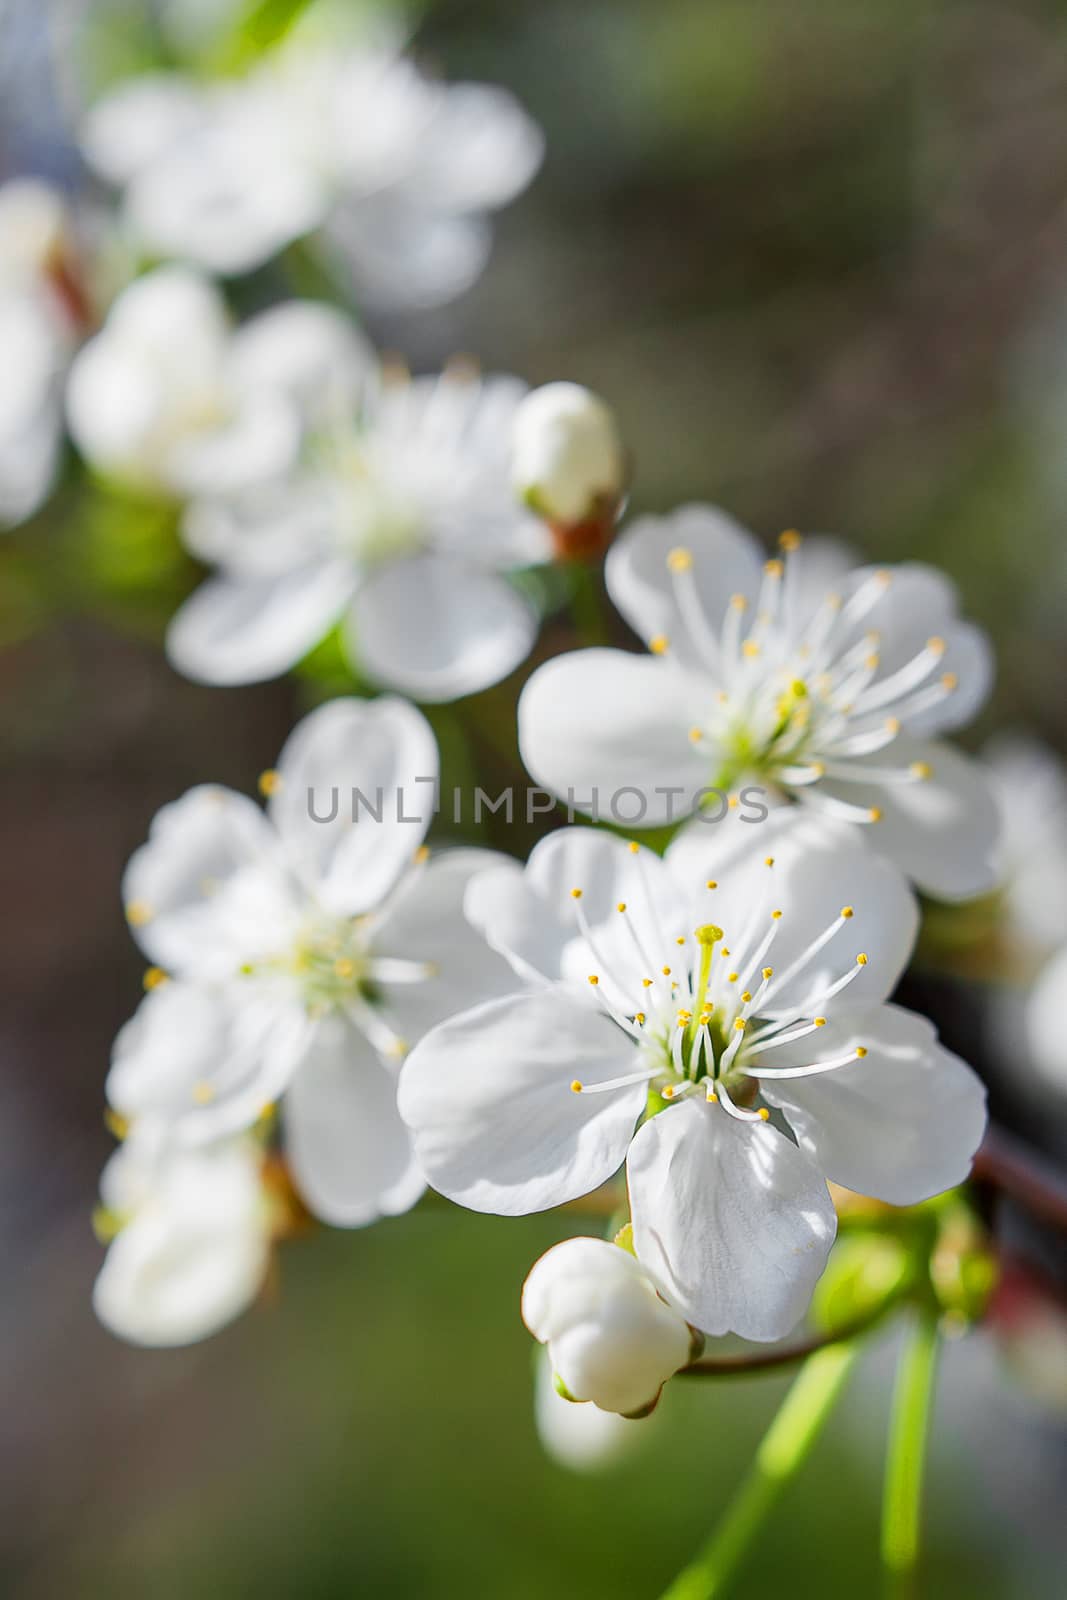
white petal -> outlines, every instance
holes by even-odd
[[[416,161],[402,184],[404,197],[431,210],[460,213],[495,209],[508,203],[530,183],[543,158],[545,136],[508,91],[483,83],[449,84],[419,142]]]
[[[312,564],[329,562],[337,550],[337,530],[344,512],[336,480],[327,476],[297,471],[278,481],[252,484],[227,498],[197,501],[186,508],[181,527],[182,540],[193,555],[206,564],[220,566],[228,576],[244,578],[282,577]]]
[[[196,130],[205,112],[202,91],[191,81],[176,73],[158,73],[127,80],[95,103],[84,121],[80,135],[80,148],[88,164],[103,177],[114,183],[123,183]]]
[[[317,562],[276,575],[255,579],[210,578],[186,601],[173,618],[165,638],[168,658],[175,669],[195,681],[218,685],[250,684],[279,676],[295,664],[329,632],[349,600],[356,575],[348,562]]]
[[[718,636],[732,595],[740,594],[754,601],[761,581],[762,553],[751,535],[724,512],[709,506],[687,504],[666,517],[644,517],[631,524],[612,545],[605,564],[605,578],[612,601],[644,643],[657,635],[665,635],[682,660],[694,665],[701,656],[684,622],[675,597],[675,582],[666,562],[672,549],[685,548],[692,554],[692,577],[708,626]]]
[[[785,1337],[803,1316],[835,1235],[836,1217],[824,1180],[807,1156],[767,1123],[735,1121],[720,1106],[689,1100],[654,1117],[634,1137],[627,1164],[637,1258],[660,1284],[662,1294],[695,1326],[714,1336],[731,1332],[762,1343]]]
[[[285,1146],[296,1184],[309,1208],[321,1219],[337,1227],[363,1226],[379,1217],[401,1214],[415,1204],[426,1186],[412,1156],[411,1139],[397,1112],[395,1072],[385,1065],[365,1039],[344,1018],[332,1016],[319,1023],[284,1102]]]
[[[106,1088],[111,1107],[133,1122],[160,1122],[178,1139],[196,1144],[249,1128],[286,1087],[303,1050],[307,1025],[302,1010],[264,984],[244,980],[224,987],[170,981],[151,991],[116,1038]]]
[[[414,1133],[416,1154],[430,1183],[448,1197],[475,1210],[515,1215],[548,1208],[591,1191],[618,1169],[646,1097],[644,1084],[589,1095],[571,1091],[572,1079],[594,1085],[632,1069],[635,1057],[629,1040],[606,1016],[557,989],[490,1002],[434,1029],[411,1054],[401,1072],[399,1110]]]
[[[336,265],[350,277],[357,301],[380,312],[410,311],[441,305],[465,292],[480,276],[488,260],[492,241],[491,227],[480,217],[442,215],[408,203],[401,194],[388,191],[375,195],[354,197],[334,207],[323,229],[323,248]]]
[[[1039,975],[1025,1003],[1025,1034],[1031,1059],[1044,1083],[1067,1095],[1067,962],[1067,950],[1060,950],[1047,964]]]
[[[598,818],[625,826],[650,826],[688,815],[700,790],[712,778],[707,760],[696,751],[688,733],[706,706],[706,685],[673,663],[606,649],[588,649],[557,657],[537,669],[522,692],[518,709],[520,749],[524,763],[536,782],[581,810],[591,812],[594,793]]]
[[[260,1161],[255,1149],[242,1143],[225,1143],[208,1151],[190,1152],[166,1161],[157,1177],[149,1179],[143,1203],[112,1243],[93,1290],[93,1307],[100,1321],[120,1338],[149,1347],[167,1347],[195,1342],[219,1330],[248,1307],[259,1291],[269,1266],[268,1224],[260,1190]]]
[[[278,396],[268,394],[253,397],[218,428],[197,429],[175,440],[162,462],[162,475],[167,487],[181,497],[234,494],[250,486],[263,483],[293,466],[300,443],[299,419],[293,407]]]
[[[447,701],[480,691],[503,679],[526,658],[537,634],[537,618],[527,601],[501,576],[461,566],[444,557],[427,555],[384,565],[366,581],[354,598],[346,628],[346,645],[355,662],[377,681],[426,702]]]
[[[870,765],[908,766],[915,761],[930,766],[931,777],[910,784],[824,780],[819,788],[859,806],[880,808],[881,820],[864,828],[871,847],[891,859],[927,894],[949,901],[963,900],[986,892],[996,885],[1000,818],[989,780],[981,765],[947,744],[912,741],[901,736],[879,757],[870,758]]]
[[[447,850],[435,855],[423,869],[413,873],[370,926],[371,958],[398,958],[405,961],[428,963],[434,974],[418,982],[391,983],[387,978],[380,981],[385,1010],[403,1038],[412,1044],[435,1024],[484,1001],[515,992],[515,977],[511,966],[489,946],[464,913],[464,898],[471,880],[508,862],[508,858],[492,851],[472,848]]]
[[[239,390],[252,396],[267,389],[292,400],[303,418],[339,418],[356,409],[365,386],[378,372],[374,351],[345,312],[325,303],[289,300],[252,318],[235,333],[230,354],[230,376]]]
[[[783,1067],[846,1055],[861,1044],[869,1055],[841,1068],[807,1078],[762,1081],[763,1098],[784,1111],[802,1147],[833,1182],[896,1205],[915,1204],[965,1181],[986,1126],[985,1090],[972,1069],[937,1042],[935,1028],[926,1019],[895,1006],[885,1006],[872,1013],[831,1019],[812,1044],[785,1046],[768,1056],[768,1066]]]
[[[259,808],[247,798],[223,787],[204,785],[162,808],[153,820],[147,842],[130,858],[121,889],[134,935],[151,960],[167,970],[181,975],[232,976],[241,962],[262,946],[265,919],[275,924],[275,936],[282,936],[287,903],[284,888],[276,876],[277,838]]]
[[[418,850],[432,817],[438,778],[437,748],[429,724],[414,707],[393,697],[371,701],[349,698],[332,701],[306,716],[292,732],[277,762],[278,781],[268,807],[290,859],[328,910],[353,916],[377,906]]]

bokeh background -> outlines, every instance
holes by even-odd
[[[576,1600],[653,1596],[702,1539],[776,1404],[781,1380],[675,1384],[627,1457],[599,1476],[569,1474],[544,1457],[532,1422],[530,1342],[517,1316],[518,1288],[531,1260],[566,1229],[552,1217],[502,1222],[429,1206],[363,1233],[322,1233],[285,1246],[269,1301],[203,1347],[151,1355],[123,1348],[93,1323],[88,1296],[101,1253],[89,1227],[97,1176],[112,1144],[100,1114],[110,1041],[140,995],[140,965],[119,913],[118,876],[158,805],[205,778],[250,790],[315,692],[311,680],[220,692],[180,681],[158,649],[163,622],[196,578],[165,513],[112,499],[70,474],[44,513],[0,545],[0,810],[4,862],[0,946],[1,1516],[0,1587],[18,1600],[371,1595]],[[770,539],[785,525],[844,534],[881,561],[915,556],[945,565],[1000,650],[999,690],[970,743],[1013,721],[1067,750],[1067,547],[1067,6],[1048,0],[818,0],[439,0],[415,19],[414,50],[452,78],[483,77],[515,89],[548,133],[548,161],[531,191],[499,219],[495,254],[481,284],[449,308],[370,322],[373,338],[427,370],[458,349],[536,382],[568,376],[608,396],[635,455],[634,508],[663,509],[691,497],[719,501]],[[1049,1600],[1064,1593],[1064,1423],[1011,1376],[988,1333],[947,1349],[930,1476],[927,1594]],[[75,187],[83,182],[69,134],[87,85],[157,59],[164,39],[148,4],[0,0],[0,177],[35,170]],[[873,1347],[841,1413],[738,1584],[738,1595],[854,1596],[875,1585],[880,1461],[893,1335]],[[1025,1062],[992,1050],[983,1027],[983,988],[972,981],[917,979],[948,1038],[981,1060],[1000,1122],[1052,1160],[1065,1154],[1064,1110],[1031,1088]],[[484,771],[511,737],[514,682],[481,697],[468,724],[484,731]],[[453,712],[434,713],[448,761],[461,766]],[[277,285],[249,281],[235,305],[258,305]],[[1056,1241],[1040,1236],[1033,1248],[1054,1264]]]

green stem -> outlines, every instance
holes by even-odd
[[[571,615],[578,643],[584,647],[603,646],[609,642],[600,588],[599,567],[583,561],[576,561],[572,566]]]
[[[858,1354],[860,1345],[839,1343],[820,1350],[808,1358],[761,1443],[754,1462],[714,1534],[692,1564],[683,1571],[664,1592],[661,1600],[719,1600],[786,1485],[798,1473],[830,1415]]]
[[[939,1339],[937,1309],[932,1307],[920,1309],[900,1361],[891,1410],[883,1501],[881,1545],[886,1594],[897,1600],[913,1595],[920,1540],[921,1506],[927,1441],[934,1393]]]

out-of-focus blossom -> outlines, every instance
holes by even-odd
[[[1003,905],[1009,921],[1012,942],[1038,958],[1067,941],[1067,771],[1053,751],[1036,739],[1022,734],[998,734],[983,748],[982,755],[993,775],[996,794],[1001,807],[1002,824],[997,865]]]
[[[296,239],[320,229],[322,248],[344,266],[362,300],[381,306],[429,305],[445,301],[468,287],[480,273],[491,247],[487,214],[509,202],[530,182],[543,156],[542,133],[508,92],[483,84],[447,85],[423,75],[410,60],[390,49],[355,47],[298,30],[244,76],[205,84],[173,73],[125,81],[91,108],[82,131],[83,154],[100,175],[123,188],[124,213],[135,236],[152,253],[184,259],[223,274],[247,272]]]
[[[71,370],[67,399],[70,433],[93,468],[133,486],[179,495],[231,492],[284,471],[297,458],[305,427],[321,409],[350,401],[368,358],[358,333],[341,313],[324,304],[293,302],[271,308],[233,332],[222,297],[209,280],[190,268],[168,265],[138,279],[115,299],[103,328],[80,350]]]
[[[504,677],[527,657],[539,624],[534,609],[505,574],[548,557],[552,551],[544,525],[515,502],[510,475],[511,429],[526,386],[509,377],[479,378],[467,363],[457,363],[438,377],[417,378],[382,370],[368,357],[363,364],[358,403],[337,406],[310,431],[297,469],[274,482],[190,508],[183,532],[192,553],[221,569],[176,613],[166,641],[170,660],[186,676],[212,684],[246,683],[275,676],[291,667],[339,622],[346,649],[359,670],[375,681],[424,701],[446,701],[483,689]]]
[[[38,179],[17,179],[0,186],[0,347],[5,365],[0,390],[0,528],[24,521],[43,503],[55,478],[63,437],[62,384],[74,345],[83,329],[85,311],[74,267],[75,246],[69,208],[60,192]]]
[[[243,1312],[258,1295],[268,1271],[272,1233],[272,1209],[262,1181],[263,1154],[253,1139],[226,1140],[207,1148],[169,1148],[152,1132],[129,1138],[113,1155],[100,1181],[103,1216],[112,1240],[94,1287],[92,1304],[101,1322],[114,1334],[134,1344],[156,1347],[188,1344],[213,1334]]]
[[[1010,1262],[1003,1268],[989,1305],[988,1322],[1011,1371],[1021,1388],[1044,1407],[1059,1416],[1067,1416],[1067,1311],[1036,1275],[1020,1263]]]
[[[654,1283],[629,1250],[603,1240],[584,1237],[562,1241],[538,1260],[527,1277],[522,1294],[522,1317],[534,1337],[545,1345],[563,1397],[575,1402],[591,1402],[602,1410],[630,1416],[650,1410],[658,1400],[663,1384],[692,1357],[692,1333],[684,1318],[658,1295]]]
[[[910,955],[918,922],[914,899],[897,870],[854,840],[803,839],[791,819],[776,835],[777,858],[762,858],[768,833],[720,879],[707,878],[691,838],[672,844],[666,859],[589,828],[563,829],[535,848],[525,871],[513,862],[478,877],[467,894],[466,913],[533,987],[458,1016],[433,1030],[410,1055],[401,1074],[400,1105],[429,1183],[471,1209],[517,1215],[553,1207],[593,1190],[626,1162],[636,1253],[669,1303],[699,1329],[768,1341],[783,1337],[803,1315],[833,1240],[836,1220],[826,1180],[900,1205],[920,1201],[964,1180],[985,1127],[984,1090],[970,1068],[940,1045],[926,1019],[886,1003]],[[789,1125],[794,1143],[771,1118]]]
[[[195,789],[157,814],[148,841],[129,862],[123,888],[130,927],[154,966],[143,1005],[117,1038],[107,1088],[111,1104],[135,1129],[163,1127],[178,1144],[197,1147],[250,1127],[282,1095],[285,1147],[297,1186],[312,1212],[335,1225],[354,1226],[410,1208],[424,1184],[396,1107],[396,1070],[409,1042],[452,1012],[509,987],[511,972],[464,918],[461,904],[471,874],[501,860],[491,852],[453,849],[427,861],[420,844],[433,811],[438,765],[433,735],[421,715],[402,700],[337,700],[312,713],[294,730],[266,783],[268,813],[240,794],[211,785]]]
[[[708,790],[732,791],[747,781],[765,786],[771,798],[827,819],[850,821],[926,891],[950,900],[970,897],[993,887],[998,811],[980,766],[934,736],[966,723],[985,699],[993,676],[989,646],[981,630],[957,618],[955,591],[943,574],[917,563],[890,568],[855,567],[847,549],[833,541],[783,534],[781,556],[765,562],[753,538],[720,511],[697,505],[635,522],[611,548],[605,574],[612,600],[652,652],[648,658],[602,648],[564,655],[539,668],[524,691],[518,714],[523,759],[537,781],[561,796],[601,795],[602,804],[621,788],[634,787],[645,804],[638,826],[656,825],[708,804]]]
[[[515,417],[513,467],[514,482],[521,498],[550,525],[559,557],[599,554],[608,544],[625,487],[625,458],[614,415],[601,399],[578,384],[558,381],[535,390],[524,399]]]

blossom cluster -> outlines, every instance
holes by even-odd
[[[985,1092],[975,1073],[893,995],[917,943],[922,895],[955,903],[996,892],[1012,849],[993,770],[948,742],[984,705],[994,676],[990,646],[943,574],[920,562],[872,567],[838,540],[785,531],[770,551],[722,510],[700,503],[623,522],[631,466],[610,408],[581,386],[483,374],[468,358],[421,377],[376,351],[348,306],[289,297],[240,319],[226,284],[303,240],[365,307],[428,305],[461,292],[486,263],[490,215],[531,182],[543,153],[540,130],[505,90],[433,81],[392,44],[329,44],[299,27],[244,74],[210,81],[165,73],[123,83],[89,109],[80,135],[87,164],[122,197],[103,231],[148,270],[116,281],[89,260],[102,227],[36,182],[0,189],[0,321],[15,373],[0,402],[0,516],[11,525],[32,516],[58,473],[64,432],[98,479],[173,507],[187,551],[211,571],[171,618],[164,647],[175,670],[202,685],[245,685],[283,675],[335,635],[358,690],[310,709],[258,783],[263,801],[205,782],[158,812],[122,883],[125,918],[148,963],[143,1000],[116,1040],[105,1092],[120,1145],[104,1173],[96,1226],[109,1247],[94,1290],[100,1320],[141,1345],[178,1345],[215,1332],[258,1297],[281,1239],[316,1222],[352,1229],[410,1210],[429,1186],[462,1207],[509,1216],[573,1205],[604,1188],[614,1213],[608,1237],[570,1237],[535,1264],[522,1293],[522,1316],[547,1355],[556,1397],[628,1418],[644,1415],[710,1337],[779,1342],[803,1321],[834,1242],[841,1189],[908,1207],[963,1183],[985,1132]],[[592,821],[555,828],[522,861],[481,847],[428,847],[440,757],[423,705],[454,701],[501,683],[529,660],[543,619],[527,571],[556,562],[592,575],[643,649],[585,645],[542,660],[525,680],[514,713],[518,748],[532,782]],[[1055,918],[1031,1012],[1038,1058],[1066,1076],[1056,1027],[1067,984],[1067,926]],[[603,824],[589,796],[636,794],[648,843]],[[329,791],[379,796],[373,811],[315,805]],[[1048,893],[1015,865],[1007,894]]]

